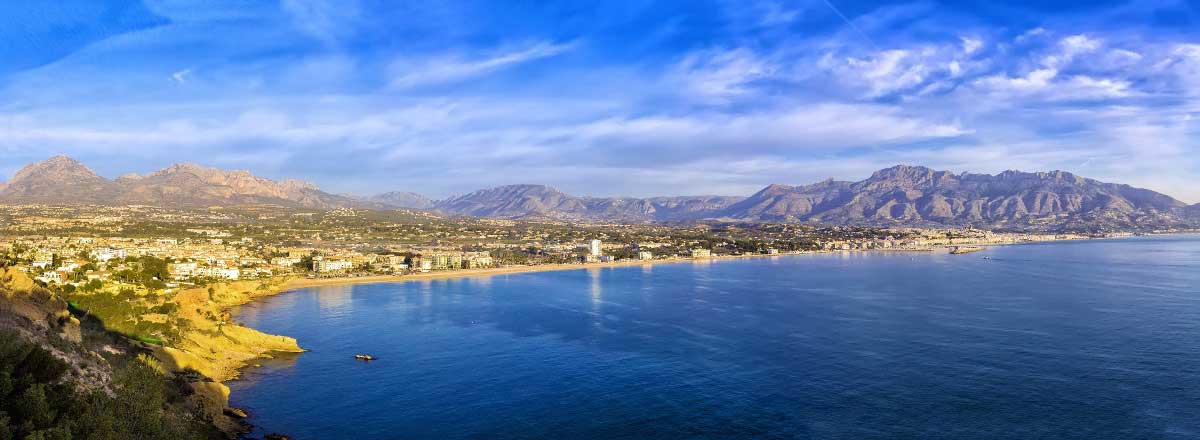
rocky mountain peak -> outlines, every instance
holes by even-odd
[[[33,163],[24,167],[15,174],[9,185],[17,185],[28,180],[47,178],[76,181],[100,181],[105,180],[83,164],[67,156],[59,155],[40,162]]]
[[[225,171],[192,163],[178,163],[144,176],[128,173],[113,182],[97,175],[81,163],[64,156],[60,156],[29,165],[17,173],[10,186],[0,189],[0,201],[22,203],[71,204],[147,204],[168,207],[263,204],[317,208],[353,207],[374,205],[322,192],[313,184],[296,180],[277,183],[271,180],[255,176],[248,171]]]

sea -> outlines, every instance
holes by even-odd
[[[604,268],[304,289],[271,297],[238,308],[235,319],[262,331],[295,337],[308,352],[267,360],[232,383],[232,405],[248,409],[255,436],[276,432],[300,439],[1200,439],[1200,235],[1176,235],[999,246],[964,255],[915,252],[848,252]],[[378,357],[370,363],[354,359],[360,352]]]

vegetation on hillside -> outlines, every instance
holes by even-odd
[[[142,355],[115,370],[109,394],[103,390],[81,391],[72,383],[64,379],[68,365],[45,349],[24,339],[16,332],[0,332],[0,440],[21,439],[33,440],[110,439],[195,439],[221,438],[220,434],[184,409],[179,389],[171,383],[160,366],[152,358]]]

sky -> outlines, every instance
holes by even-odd
[[[308,179],[330,192],[368,194],[397,190],[442,197],[506,183],[543,183],[580,196],[747,195],[770,183],[805,184],[829,178],[860,180],[875,170],[901,163],[971,173],[1065,170],[1088,177],[1154,189],[1193,204],[1200,198],[1200,1],[1041,1],[653,0],[563,1],[173,0],[18,0],[0,3],[0,176],[10,176],[25,164],[64,153],[106,176],[152,172],[179,161],[249,171],[267,177]]]

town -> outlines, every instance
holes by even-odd
[[[859,227],[824,227],[788,224],[578,225],[556,222],[518,221],[438,216],[419,211],[397,210],[385,212],[349,209],[326,211],[231,209],[184,211],[144,207],[77,207],[7,206],[0,223],[0,243],[4,265],[17,267],[45,285],[69,292],[170,290],[222,281],[270,278],[283,276],[332,277],[406,274],[548,264],[577,264],[687,259],[829,251],[896,250],[917,251],[956,245],[997,244],[1081,238],[1085,235],[1005,233],[971,229],[886,229]]]

